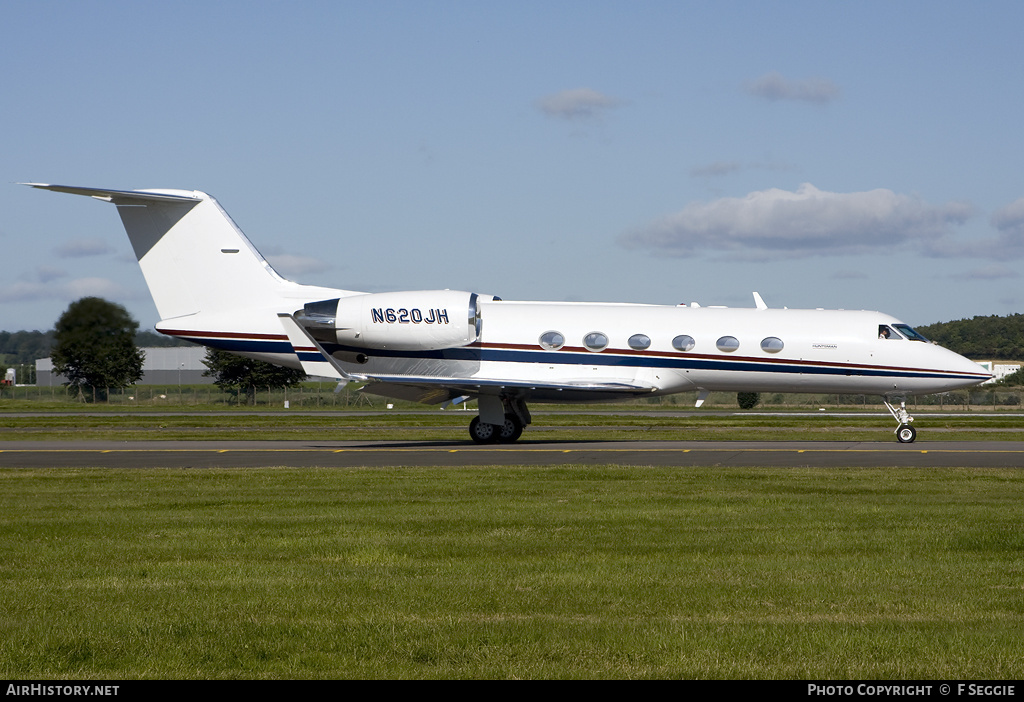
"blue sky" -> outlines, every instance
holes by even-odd
[[[87,199],[15,186],[26,181],[126,189],[162,187],[203,190],[213,195],[282,274],[300,282],[369,291],[454,288],[518,299],[583,300],[753,306],[753,289],[771,306],[879,309],[914,324],[1024,311],[1021,271],[1024,258],[1024,43],[1024,4],[1017,2],[485,2],[24,2],[6,0],[0,27],[0,330],[48,329],[72,300],[94,293],[125,305],[145,329],[158,320],[114,207]]]

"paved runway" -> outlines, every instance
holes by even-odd
[[[1024,442],[922,442],[903,444],[892,442],[712,442],[652,441],[562,442],[522,441],[516,444],[480,446],[465,442],[230,441],[100,442],[0,442],[0,468],[91,467],[124,468],[190,467],[209,468],[337,466],[342,467],[601,464],[673,466],[912,467],[975,467],[1024,468]]]

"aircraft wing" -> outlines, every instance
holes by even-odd
[[[629,381],[596,383],[588,381],[564,381],[557,383],[539,383],[535,381],[519,381],[506,379],[464,378],[366,374],[370,382],[362,388],[362,392],[398,399],[414,401],[426,404],[437,404],[461,397],[473,398],[482,395],[495,395],[510,391],[530,399],[556,401],[563,398],[567,401],[590,398],[596,401],[619,398],[626,399],[649,394],[655,390],[653,386]]]

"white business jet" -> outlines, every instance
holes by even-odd
[[[207,346],[338,380],[367,382],[362,391],[431,405],[477,399],[480,414],[471,421],[469,433],[477,443],[514,442],[531,421],[527,402],[600,402],[697,391],[697,407],[713,391],[878,394],[897,422],[898,441],[912,443],[917,435],[905,404],[906,397],[965,388],[992,378],[980,365],[933,343],[896,318],[874,311],[769,309],[756,292],[754,309],[628,304],[505,301],[491,295],[449,290],[368,293],[296,284],[279,276],[212,197],[200,191],[162,190],[127,191],[28,183],[32,187],[96,198],[116,205],[161,318],[156,330]]]

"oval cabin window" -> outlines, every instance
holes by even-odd
[[[723,352],[733,352],[739,348],[739,340],[732,336],[723,336],[717,340],[716,345],[719,350]]]
[[[762,340],[761,345],[762,350],[769,353],[777,353],[784,349],[784,344],[781,339],[774,337],[768,337]]]
[[[649,348],[651,344],[651,341],[649,337],[643,334],[635,334],[629,338],[628,345],[635,350],[643,350]]]
[[[584,345],[588,350],[597,352],[606,348],[609,343],[608,337],[604,333],[598,332],[590,332],[584,338]]]
[[[548,331],[541,335],[539,339],[539,343],[542,348],[549,350],[558,350],[564,345],[565,341],[564,336],[560,333],[556,331]]]
[[[695,345],[695,341],[692,336],[686,335],[678,335],[672,341],[672,345],[675,350],[682,352],[687,352],[692,350]]]

